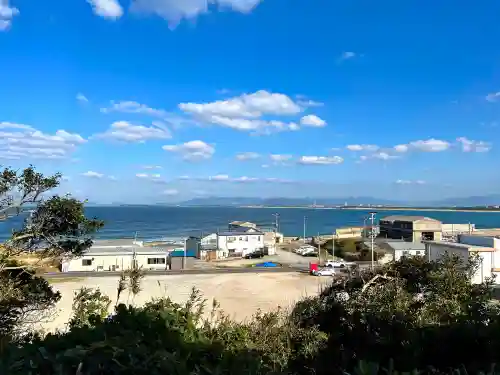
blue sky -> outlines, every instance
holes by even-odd
[[[82,0],[50,2],[23,0],[0,0],[0,164],[19,167],[32,163],[46,173],[60,171],[66,176],[60,189],[97,202],[174,202],[200,196],[323,197],[368,196],[397,199],[420,200],[498,193],[500,185],[498,140],[500,119],[500,28],[498,21],[500,2],[485,0],[479,4],[465,1],[267,0],[183,0]]]

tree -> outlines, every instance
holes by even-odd
[[[35,317],[38,322],[60,298],[59,292],[54,292],[46,280],[35,275],[36,264],[29,267],[23,266],[19,261],[20,255],[29,255],[39,260],[50,258],[55,259],[79,255],[92,245],[92,236],[104,225],[101,220],[85,218],[84,203],[68,195],[63,197],[55,195],[46,199],[47,194],[60,184],[61,174],[46,176],[36,171],[32,165],[19,172],[11,168],[5,168],[0,173],[0,213],[6,221],[16,215],[25,214],[24,208],[28,206],[32,209],[31,214],[26,216],[21,229],[13,230],[11,238],[0,246],[0,339],[11,339],[19,335]]]

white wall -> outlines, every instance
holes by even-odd
[[[445,244],[426,244],[426,255],[427,259],[432,261],[437,260],[447,253],[450,255],[457,255],[464,259],[464,262],[468,261],[471,254],[468,248],[459,248],[452,246],[448,246]],[[484,282],[486,278],[492,277],[492,267],[495,253],[486,251],[476,252],[472,254],[479,254],[481,265],[472,277],[471,282],[476,283]]]
[[[219,235],[218,242],[218,247],[226,252],[231,252],[240,253],[244,256],[259,249],[264,247],[264,238],[263,234],[253,234],[247,233],[245,234],[237,234],[228,236],[224,235],[224,236]]]
[[[67,272],[82,271],[109,271],[113,269],[112,266],[115,266],[115,269],[119,271],[129,269],[132,264],[132,253],[128,253],[108,255],[98,255],[90,253],[77,258],[73,258],[65,262],[65,268]],[[88,260],[92,263],[89,265],[83,265],[83,260]]]
[[[141,267],[146,270],[165,270],[167,263],[167,252],[148,252],[142,253],[136,253],[136,259],[138,267]],[[147,259],[159,259],[155,262],[161,262],[154,264],[149,264]]]

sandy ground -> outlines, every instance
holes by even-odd
[[[210,310],[212,301],[215,297],[225,312],[237,320],[244,320],[249,318],[259,309],[266,311],[275,310],[278,306],[289,308],[296,301],[303,297],[317,294],[326,283],[331,279],[327,277],[313,277],[306,274],[292,273],[250,273],[246,274],[179,275],[171,276],[146,276],[142,282],[142,292],[135,298],[134,305],[141,305],[153,298],[168,296],[175,302],[182,303],[186,301],[193,287],[198,288],[207,300],[207,310]],[[53,281],[53,287],[61,292],[62,298],[55,308],[52,320],[34,327],[46,331],[52,331],[56,329],[64,329],[71,313],[72,300],[75,292],[82,287],[98,288],[112,299],[114,306],[116,298],[117,279],[110,277],[96,277],[76,280],[65,280],[60,283]],[[128,293],[124,292],[119,300],[126,303]]]

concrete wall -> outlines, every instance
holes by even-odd
[[[450,235],[456,233],[456,234],[463,233],[467,233],[470,231],[474,231],[475,229],[475,224],[442,224],[442,232]]]

